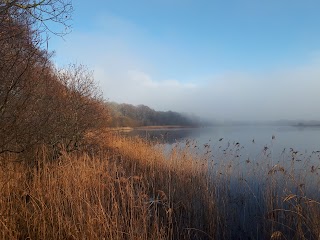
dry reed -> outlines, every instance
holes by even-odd
[[[6,164],[1,165],[0,178],[0,239],[7,239],[304,239],[318,239],[320,232],[320,215],[319,192],[313,188],[319,183],[318,168],[310,158],[305,160],[313,166],[305,165],[303,173],[294,159],[288,162],[286,157],[274,164],[266,152],[262,151],[258,161],[247,160],[242,162],[239,157],[240,145],[236,143],[224,151],[206,146],[203,154],[199,154],[196,143],[188,140],[184,146],[178,145],[166,154],[163,148],[139,138],[127,138],[106,132],[87,134],[88,147],[80,153],[63,153],[57,161],[48,162],[46,148],[41,148],[34,160],[38,163],[36,167],[31,168],[23,164],[14,162],[16,156],[6,156]]]

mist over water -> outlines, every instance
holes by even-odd
[[[130,135],[136,135],[153,140],[158,140],[167,144],[168,149],[178,143],[183,147],[189,139],[195,143],[195,151],[202,153],[205,151],[205,145],[207,144],[218,154],[223,154],[223,150],[231,149],[238,150],[239,158],[243,160],[258,160],[265,153],[271,153],[268,157],[272,157],[275,162],[284,154],[291,156],[291,152],[296,152],[297,157],[303,158],[307,157],[314,152],[320,151],[320,127],[304,127],[282,126],[254,126],[221,126],[201,128],[195,128],[166,130],[136,130],[130,133]]]
[[[285,189],[289,189],[293,192],[298,191],[296,184],[298,182],[303,183],[304,189],[309,196],[316,197],[319,193],[318,186],[319,182],[318,171],[320,168],[320,127],[269,126],[221,126],[201,128],[150,130],[136,130],[129,133],[132,136],[139,136],[151,140],[155,140],[163,144],[164,148],[168,153],[178,147],[179,149],[188,148],[188,151],[198,156],[204,156],[204,160],[209,165],[213,175],[219,176],[222,169],[233,169],[230,175],[230,181],[231,193],[236,196],[243,194],[239,190],[239,184],[244,178],[253,193],[257,194],[262,186],[272,179],[280,184],[277,189],[280,193]],[[291,177],[295,180],[284,187],[280,183],[286,179],[282,179],[287,174],[292,174]],[[283,170],[283,175],[274,175],[276,172],[281,173]]]
[[[148,130],[135,130],[129,135],[137,135],[144,137],[163,139],[167,143],[171,144],[184,141],[186,139],[196,140],[200,144],[213,143],[217,144],[222,137],[223,139],[219,142],[239,142],[242,146],[250,148],[257,148],[272,144],[276,149],[291,148],[301,151],[315,151],[320,150],[320,127],[306,127],[284,126],[259,126],[220,126],[200,128],[172,129]]]

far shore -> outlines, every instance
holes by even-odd
[[[172,125],[162,125],[157,126],[148,126],[130,127],[113,127],[107,128],[108,130],[113,131],[122,131],[127,132],[135,130],[169,130],[180,129],[197,128],[197,126],[190,126]]]
[[[293,125],[291,126],[295,127],[302,127],[300,128],[309,127],[320,127],[320,124],[300,124],[302,123]]]
[[[109,127],[105,129],[108,129],[106,130],[112,131],[116,131],[129,132],[135,129],[131,127]]]
[[[164,125],[162,126],[146,126],[136,127],[133,129],[138,130],[168,130],[173,129],[171,130],[178,129],[183,129],[194,128],[198,128],[195,126],[189,126],[173,125]]]

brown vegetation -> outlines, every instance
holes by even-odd
[[[10,162],[2,166],[0,173],[0,185],[2,193],[0,199],[0,239],[182,239],[318,239],[320,207],[319,202],[308,197],[307,188],[308,182],[301,182],[305,175],[298,178],[293,175],[296,170],[293,165],[283,166],[279,163],[271,167],[269,157],[262,154],[259,162],[243,162],[247,169],[243,169],[230,150],[222,162],[211,161],[208,153],[198,155],[194,150],[194,144],[190,140],[185,147],[177,146],[167,154],[161,146],[152,144],[138,138],[130,139],[100,131],[95,133],[91,132],[86,135],[86,146],[80,151],[70,153],[64,152],[57,162],[48,161],[47,148],[43,147],[37,156],[38,167],[34,168],[14,162],[14,155],[8,156]],[[306,173],[317,179],[316,170]],[[205,146],[208,151],[211,147]]]
[[[302,160],[297,151],[287,152],[274,163],[269,148],[265,147],[257,159],[241,161],[239,155],[240,143],[230,144],[224,149],[216,149],[208,144],[203,145],[204,150],[201,155],[197,143],[187,140],[184,146],[177,145],[170,151],[159,145],[137,138],[128,139],[104,129],[110,118],[108,109],[92,78],[92,73],[82,66],[72,65],[65,69],[57,69],[50,63],[50,54],[41,48],[40,32],[47,31],[46,19],[65,23],[62,16],[70,10],[70,1],[54,0],[45,0],[37,2],[24,0],[0,1],[0,168],[0,239],[319,239],[320,231],[319,174],[318,151]],[[152,116],[153,112],[141,105],[139,110]],[[169,111],[161,116],[179,116]]]
[[[47,20],[56,21],[66,23],[60,14],[68,14],[69,2],[57,0],[46,0],[41,2],[17,1],[0,1],[0,137],[0,158],[9,153],[14,153],[19,155],[23,161],[33,164],[33,155],[39,146],[45,145],[51,148],[52,159],[56,157],[63,145],[70,151],[77,148],[87,130],[100,127],[108,121],[109,114],[101,95],[93,80],[92,73],[82,66],[71,65],[69,68],[57,70],[51,63],[49,53],[41,48],[42,41],[40,34],[43,28],[39,29],[37,23],[42,24]],[[45,15],[52,16],[45,20]]]

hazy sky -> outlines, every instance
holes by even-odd
[[[284,0],[213,0],[209,1],[173,0],[94,0],[88,1],[74,0],[73,31],[63,39],[52,37],[49,43],[50,49],[56,51],[55,62],[59,67],[71,62],[86,64],[92,70],[104,93],[105,98],[112,101],[147,105],[157,110],[170,110],[192,113],[221,120],[232,119],[237,120],[320,119],[320,1]]]

